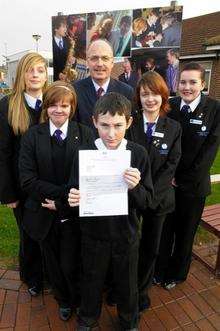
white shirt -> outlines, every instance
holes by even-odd
[[[101,87],[103,88],[104,92],[102,92],[102,95],[104,95],[107,91],[110,80],[110,78],[101,86],[99,85],[92,79],[93,84],[95,88],[97,94],[98,89]]]
[[[24,95],[27,103],[29,107],[32,107],[30,108],[35,109],[36,102],[38,99],[42,101],[42,94],[40,95],[36,98],[30,95],[25,92],[24,91]]]
[[[94,142],[98,150],[106,150],[107,148],[103,142],[101,138],[99,138],[94,141],[96,142]],[[127,142],[127,140],[123,138],[120,144],[117,148],[117,150],[126,150]]]
[[[144,113],[143,111],[143,116],[144,126],[144,130],[145,134],[147,130],[147,123],[149,122],[145,114]],[[158,115],[154,122],[155,123],[152,127],[152,133],[156,132],[155,131],[157,122],[159,118],[159,115]]]
[[[183,99],[181,100],[180,111],[184,105],[186,105],[190,107],[190,111],[189,109],[188,112],[194,112],[201,100],[201,94],[199,94],[199,96],[190,103],[189,104],[185,103]]]
[[[67,119],[65,123],[59,128],[56,127],[50,119],[49,118],[49,123],[50,135],[53,136],[55,131],[58,129],[62,131],[62,132],[61,136],[63,140],[67,137],[67,133],[69,120]]]
[[[62,37],[58,38],[59,37],[54,36],[54,39],[58,47],[60,47],[60,44],[59,44],[61,40],[62,44],[62,48],[63,46],[63,38]]]

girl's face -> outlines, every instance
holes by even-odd
[[[25,91],[30,94],[34,92],[35,93],[41,93],[44,86],[46,82],[47,78],[47,73],[46,68],[44,62],[36,64],[27,71],[26,72],[24,76],[25,82]]]
[[[146,113],[153,114],[157,116],[159,113],[162,103],[162,99],[161,95],[157,94],[156,94],[152,91],[146,86],[145,87],[141,86],[140,89],[140,99],[143,111]]]
[[[202,81],[201,77],[201,73],[197,70],[186,70],[181,73],[179,83],[179,93],[182,99],[188,104],[190,103],[198,97],[205,86],[205,82]]]
[[[66,121],[69,117],[71,112],[71,107],[70,102],[66,100],[61,100],[63,101],[56,102],[52,105],[48,107],[47,111],[48,117],[57,128],[60,128]]]

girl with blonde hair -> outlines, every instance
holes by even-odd
[[[40,54],[32,52],[27,54],[22,57],[18,64],[14,85],[11,94],[0,100],[0,175],[1,179],[0,184],[0,199],[1,203],[12,209],[17,222],[20,234],[20,250],[19,254],[20,274],[21,279],[26,283],[29,289],[29,293],[34,296],[38,295],[42,288],[42,259],[39,244],[29,237],[23,226],[23,214],[26,196],[22,191],[19,184],[18,161],[20,146],[20,140],[22,135],[33,125],[39,122],[41,111],[42,93],[47,84],[47,73],[46,60]]]

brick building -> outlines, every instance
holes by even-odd
[[[220,99],[220,11],[209,14],[191,18],[183,20],[182,31],[182,37],[180,53],[180,60],[181,64],[186,63],[190,61],[195,61],[201,63],[205,67],[206,73],[206,91],[210,96],[215,98]]]

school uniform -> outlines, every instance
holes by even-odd
[[[204,206],[206,196],[211,193],[210,176],[209,171],[217,153],[220,141],[220,106],[219,102],[206,96],[202,95],[189,104],[190,109],[186,111],[183,100],[179,97],[170,100],[171,110],[169,114],[170,118],[174,119],[180,123],[183,131],[182,138],[182,155],[175,174],[175,178],[177,186],[175,190],[176,200],[176,207],[174,212],[169,216],[164,228],[164,232],[162,236],[160,257],[158,261],[157,272],[166,282],[173,281],[184,281],[187,277],[191,260],[192,247],[195,234],[200,221]]]
[[[0,100],[0,178],[1,176],[0,185],[0,200],[2,204],[7,204],[19,200],[19,204],[13,211],[19,229],[20,241],[19,256],[20,278],[27,284],[29,288],[36,286],[40,288],[42,285],[42,260],[40,247],[38,243],[28,236],[23,227],[23,220],[24,204],[27,197],[25,193],[21,189],[19,181],[18,162],[20,147],[21,134],[15,135],[12,128],[8,122],[8,117],[9,97],[7,96]],[[35,108],[36,99],[26,94],[23,95],[30,118],[30,126],[36,125],[39,121],[41,111],[41,107]]]
[[[53,132],[54,132],[52,123],[44,123],[30,129],[24,136],[22,140],[19,165],[21,184],[24,191],[28,194],[28,198],[25,203],[23,223],[26,231],[32,238],[40,243],[44,254],[51,284],[54,290],[55,297],[60,307],[72,307],[78,304],[79,296],[78,289],[79,265],[80,243],[79,226],[75,220],[71,219],[65,209],[61,208],[66,191],[65,184],[68,180],[73,160],[74,153],[81,143],[87,143],[94,138],[90,129],[72,121],[67,122],[61,128],[63,141],[59,141],[54,137]],[[52,211],[40,205],[46,198],[54,200],[58,211]]]
[[[131,167],[138,168],[141,173],[141,182],[133,189],[128,191],[129,210],[128,215],[119,216],[97,217],[84,218],[80,219],[80,225],[82,236],[82,298],[79,316],[80,320],[87,326],[94,325],[101,313],[102,293],[104,283],[108,268],[111,264],[113,277],[115,286],[114,290],[117,300],[117,308],[122,330],[136,328],[138,323],[138,302],[137,279],[137,269],[139,238],[139,222],[136,209],[149,204],[152,198],[153,192],[148,155],[143,147],[124,139],[118,148],[131,150]],[[72,187],[78,187],[78,183],[74,179],[78,178],[78,164],[75,160],[72,175],[70,181]],[[101,139],[97,139],[94,144],[85,147],[85,149],[106,149]]]
[[[60,39],[60,42],[59,39],[57,37],[53,36],[53,59],[54,77],[54,81],[59,80],[59,75],[65,68],[66,63],[68,54],[68,51],[70,46],[67,38],[65,37]],[[58,44],[60,43],[61,45]]]
[[[152,137],[147,137],[147,119],[142,113],[138,113],[134,116],[133,123],[128,131],[128,138],[133,141],[140,144],[145,147],[149,154],[151,166],[151,171],[154,188],[154,199],[142,215],[143,220],[142,225],[142,234],[140,242],[139,255],[138,281],[139,289],[139,302],[140,306],[145,302],[147,291],[152,283],[156,259],[159,251],[159,247],[162,229],[166,214],[174,210],[175,199],[174,196],[174,189],[171,183],[173,177],[181,154],[181,129],[179,124],[175,121],[167,117],[158,117],[156,122],[152,127]]]

